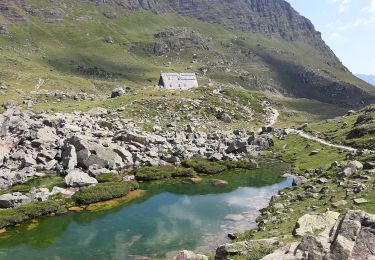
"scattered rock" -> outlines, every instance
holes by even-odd
[[[252,252],[253,250],[258,249],[261,247],[264,248],[273,248],[279,245],[277,238],[272,238],[268,239],[254,240],[238,242],[225,244],[218,247],[216,251],[215,260],[228,260],[233,258],[233,256],[245,255]]]
[[[75,207],[71,207],[67,209],[70,211],[75,212],[80,212],[84,210],[83,208],[74,206]]]
[[[321,214],[307,214],[301,217],[297,222],[293,232],[293,235],[299,236],[303,236],[307,234],[314,234],[315,230],[327,229],[327,228],[331,229],[339,217],[340,215],[339,213],[330,211],[325,212],[327,213]]]
[[[32,201],[44,201],[48,200],[50,193],[48,189],[46,188],[37,188],[33,187],[30,191],[29,196]]]
[[[74,169],[76,170],[70,170],[65,178],[65,182],[68,187],[79,187],[93,185],[98,183],[96,179],[92,177],[91,177],[86,173],[78,169]]]
[[[22,205],[23,204],[31,202],[31,199],[28,197],[19,192],[14,192],[16,193],[8,194],[4,194],[0,196],[0,208],[16,208]]]
[[[55,186],[55,188],[54,186],[50,194],[51,195],[53,195],[61,193],[63,195],[67,197],[69,197],[73,196],[76,191],[77,190],[66,189],[59,187]]]
[[[125,90],[121,87],[117,88],[113,90],[112,89],[111,98],[113,98],[120,97],[124,95],[125,94]]]
[[[318,150],[314,150],[312,151],[311,151],[309,155],[311,156],[319,154],[321,152]]]
[[[357,199],[353,199],[353,201],[355,205],[359,205],[364,204],[369,202],[365,199],[363,198],[355,198]]]
[[[347,205],[347,201],[345,200],[339,200],[339,201],[332,203],[332,207],[335,208],[339,208],[343,206]]]
[[[204,255],[196,254],[195,253],[191,251],[184,250],[180,252],[174,257],[173,256],[173,260],[208,260],[208,257]]]

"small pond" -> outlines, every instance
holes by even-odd
[[[147,190],[146,195],[132,202],[110,210],[98,212],[82,212],[53,217],[47,217],[33,223],[27,223],[15,228],[10,229],[5,233],[0,235],[0,259],[99,259],[129,259],[128,255],[136,255],[149,256],[155,259],[168,259],[173,252],[185,249],[201,252],[213,251],[218,245],[228,241],[226,237],[228,233],[243,231],[250,228],[255,227],[255,219],[259,214],[258,210],[266,206],[270,198],[280,189],[291,186],[292,180],[278,177],[285,169],[285,165],[279,164],[270,164],[255,171],[241,172],[234,172],[216,175],[215,179],[227,180],[229,184],[223,187],[214,187],[208,181],[198,184],[193,184],[178,182],[145,184],[141,185],[143,189]]]

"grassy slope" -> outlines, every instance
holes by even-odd
[[[326,139],[330,140],[336,143],[340,143],[359,148],[375,149],[375,106],[369,106],[351,115],[347,115],[336,119],[323,121],[322,122],[309,124],[305,130],[313,134],[322,136]],[[364,135],[356,135],[355,137],[351,137],[351,135],[355,130]],[[363,118],[363,121],[360,119]]]
[[[295,85],[292,78],[269,65],[263,53],[271,53],[275,59],[320,68],[338,78],[342,78],[365,89],[367,85],[348,74],[330,67],[318,58],[319,54],[309,46],[301,43],[289,43],[276,39],[272,39],[256,34],[249,35],[235,30],[227,30],[220,26],[201,22],[194,19],[177,17],[173,15],[158,16],[147,12],[129,14],[125,17],[120,15],[118,19],[110,20],[101,15],[105,11],[118,11],[107,5],[93,5],[89,3],[77,3],[73,1],[64,1],[65,3],[49,3],[37,0],[29,0],[36,7],[59,7],[65,11],[64,23],[52,24],[43,22],[42,18],[28,16],[29,23],[8,25],[9,29],[12,33],[12,37],[0,36],[0,46],[4,46],[0,53],[0,81],[11,88],[0,97],[0,101],[18,98],[14,89],[33,90],[40,77],[46,81],[40,89],[75,91],[79,90],[97,94],[108,93],[110,89],[124,84],[136,87],[156,84],[160,71],[176,71],[195,70],[205,66],[209,62],[216,63],[216,69],[207,71],[207,76],[202,76],[200,80],[203,85],[208,77],[223,84],[238,84],[250,89],[256,90],[271,86],[282,91],[290,85]],[[171,26],[192,28],[202,34],[209,42],[210,50],[201,50],[195,46],[184,46],[183,50],[158,57],[145,52],[143,47],[155,42],[154,34],[160,31],[169,30]],[[96,67],[107,76],[87,75],[77,71],[78,65],[91,69]],[[256,82],[243,80],[240,76],[240,70],[248,71],[256,78]],[[191,63],[193,54],[198,54],[198,62]],[[87,22],[77,18],[86,16],[92,17]],[[110,36],[115,43],[109,44],[104,41]],[[231,43],[233,47],[222,47],[224,42]],[[332,106],[333,110],[340,114],[341,110]],[[164,66],[168,62],[172,62],[172,67]],[[250,57],[245,54],[250,51],[254,54]],[[136,52],[128,51],[136,46]],[[221,61],[229,63],[222,66]],[[5,19],[0,14],[0,21]],[[317,105],[312,101],[311,106]]]

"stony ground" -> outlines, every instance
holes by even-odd
[[[175,177],[197,178],[195,170],[210,174],[231,167],[255,167],[254,158],[278,158],[292,164],[293,173],[297,174],[293,188],[280,191],[271,201],[269,207],[261,211],[261,215],[258,219],[258,229],[232,235],[238,242],[221,246],[216,253],[216,259],[276,259],[367,259],[375,254],[371,248],[374,242],[373,227],[375,208],[374,186],[375,180],[375,159],[371,150],[352,148],[348,144],[340,145],[337,139],[326,140],[325,134],[317,138],[306,138],[305,131],[309,131],[310,126],[302,125],[301,130],[275,129],[271,127],[277,120],[278,114],[267,101],[257,103],[269,119],[262,122],[266,126],[259,132],[232,129],[247,119],[251,119],[262,110],[249,109],[246,103],[255,100],[243,93],[218,90],[199,99],[209,102],[194,105],[197,99],[194,92],[189,94],[194,96],[191,103],[175,107],[167,115],[168,120],[156,120],[168,105],[162,104],[163,97],[149,100],[138,99],[137,117],[127,117],[124,111],[132,108],[117,103],[125,95],[132,95],[121,89],[113,91],[114,99],[107,99],[109,106],[89,108],[79,112],[62,112],[25,110],[28,105],[21,107],[11,101],[6,104],[4,113],[0,116],[1,126],[0,165],[1,210],[0,225],[5,226],[13,225],[39,216],[65,212],[67,208],[81,210],[79,206],[123,196],[136,187],[135,179],[151,180]],[[368,114],[371,109],[358,111],[340,119],[370,124],[372,119],[363,121],[362,113]],[[178,255],[183,259],[207,259],[185,250]],[[242,118],[235,118],[233,106],[244,114]],[[225,130],[218,130],[213,120],[226,125]],[[87,99],[96,104],[96,97],[77,97],[76,100]],[[190,100],[185,97],[177,97],[181,102]],[[133,176],[135,167],[142,169]],[[322,123],[322,129],[333,121]],[[356,234],[349,237],[347,229]],[[189,160],[198,156],[200,161]],[[151,110],[157,114],[147,115]],[[203,106],[204,112],[196,109]],[[151,105],[153,110],[145,109]],[[205,106],[220,108],[216,110]],[[226,164],[221,162],[239,162]],[[174,168],[182,164],[183,168]],[[147,121],[152,124],[141,124]],[[74,96],[67,98],[74,100]]]

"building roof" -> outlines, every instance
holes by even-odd
[[[198,85],[198,83],[197,78],[195,73],[162,73],[160,78],[159,85],[160,87],[172,89],[187,89],[191,88],[199,86]]]

